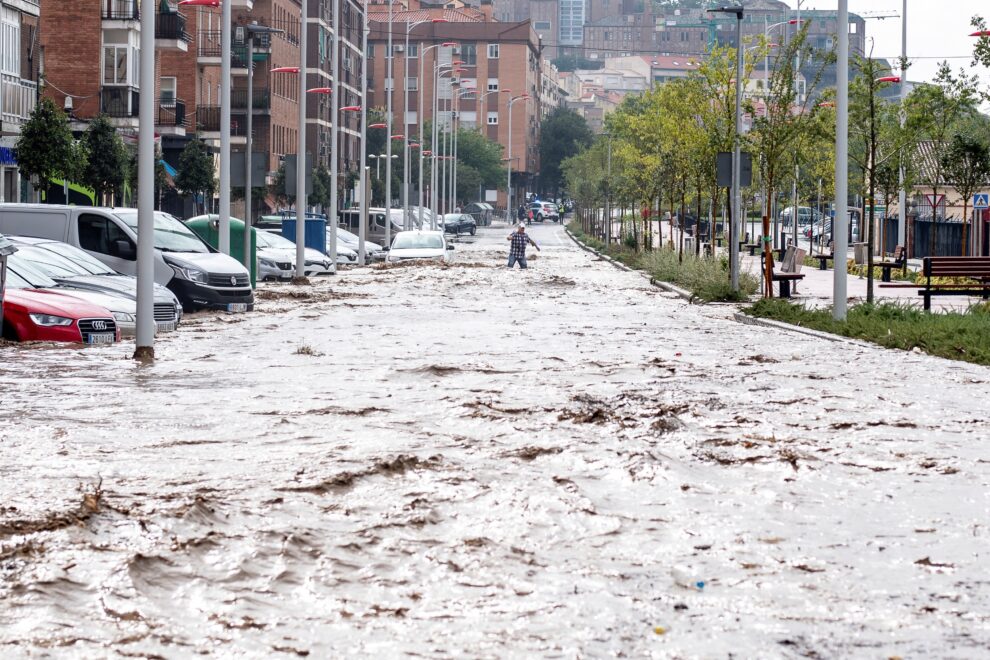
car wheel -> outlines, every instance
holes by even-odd
[[[476,227],[472,227],[470,230],[470,234],[471,236],[475,236],[476,234]]]

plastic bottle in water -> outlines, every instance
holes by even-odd
[[[672,571],[672,575],[676,584],[684,588],[696,591],[703,591],[707,582],[695,574],[687,568],[683,566],[675,566]]]

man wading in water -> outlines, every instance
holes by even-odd
[[[539,251],[541,251],[539,246],[525,233],[525,225],[520,224],[516,232],[510,234],[507,238],[510,243],[510,249],[507,266],[511,269],[517,261],[522,269],[527,269],[526,251],[527,245],[531,244]]]

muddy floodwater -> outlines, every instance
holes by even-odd
[[[104,348],[0,345],[0,657],[363,657],[987,658],[990,636],[990,369],[740,324],[726,306],[693,306],[578,249],[557,225],[531,230],[544,249],[525,271],[503,269],[506,229],[488,229],[457,244],[455,265],[352,270],[309,287],[263,286],[258,312],[242,315],[199,314],[159,341],[155,365],[135,366],[130,343]]]

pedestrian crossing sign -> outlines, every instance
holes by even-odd
[[[973,205],[974,209],[986,209],[990,208],[990,194],[986,193],[975,194],[973,200]]]

